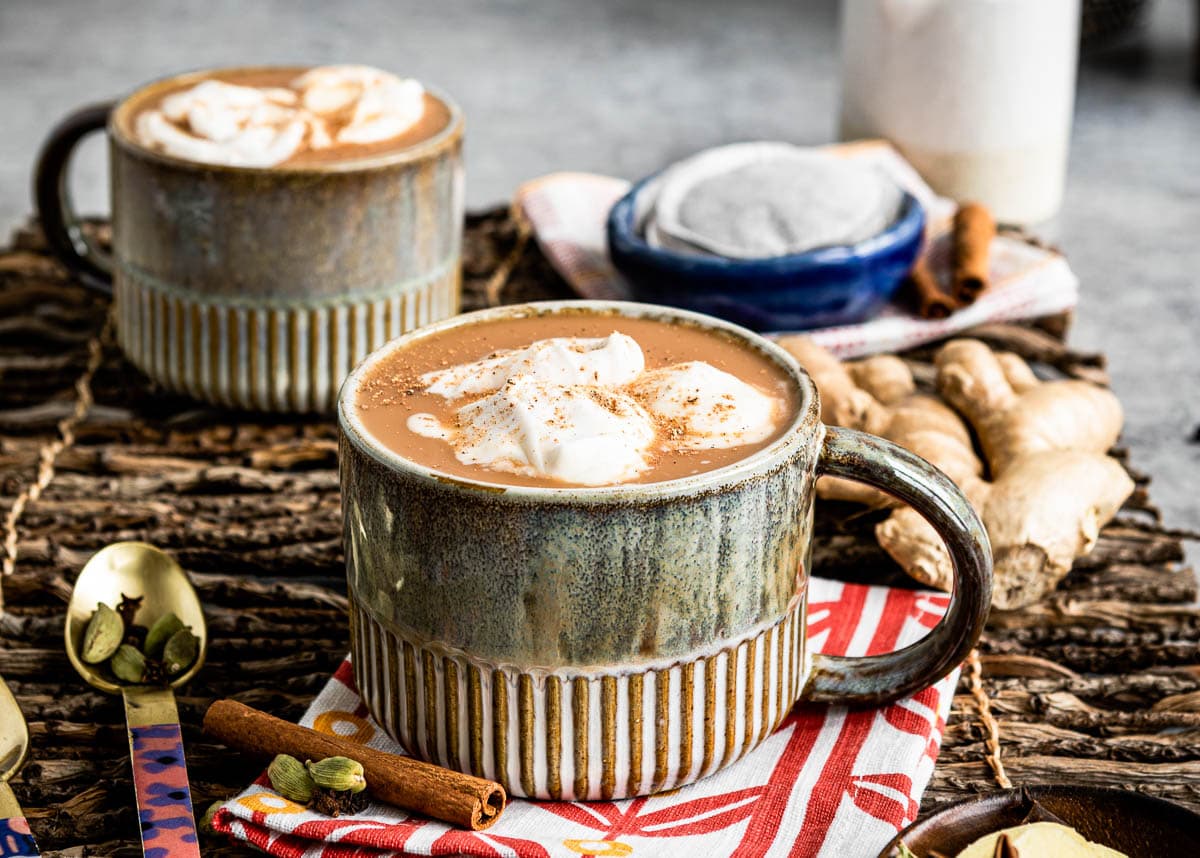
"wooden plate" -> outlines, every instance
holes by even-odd
[[[896,858],[901,840],[919,858],[927,858],[930,849],[952,857],[982,835],[1021,824],[1038,806],[1076,829],[1088,839],[1135,856],[1152,855],[1156,858],[1197,858],[1200,854],[1200,815],[1184,807],[1162,799],[1120,789],[1061,786],[1036,786],[989,794],[957,803],[918,820],[898,835],[880,854],[880,858]]]

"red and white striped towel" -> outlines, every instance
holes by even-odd
[[[902,303],[891,304],[878,317],[856,324],[811,331],[812,338],[842,358],[909,348],[984,323],[1037,317],[1069,310],[1078,302],[1078,281],[1061,254],[1002,233],[993,243],[991,260],[992,286],[978,301],[939,321],[918,318]],[[518,189],[515,201],[532,226],[540,247],[553,266],[582,298],[629,300],[630,288],[609,260],[604,226],[610,207],[628,191],[631,184],[621,179],[586,173],[555,173],[526,183]],[[927,217],[927,235],[931,243],[930,262],[935,272],[949,269],[949,229],[955,207],[954,201],[936,195],[894,148],[882,140],[827,146],[831,152],[879,166],[923,204]]]
[[[463,831],[377,803],[356,816],[334,819],[314,814],[272,792],[265,775],[218,811],[213,827],[274,855],[296,858],[374,858],[422,855],[510,856],[514,858],[578,858],[582,856],[623,856],[653,858],[763,858],[767,856],[862,858],[873,856],[917,815],[921,795],[931,776],[957,679],[957,672],[910,698],[885,707],[852,711],[842,707],[798,706],[764,744],[737,763],[696,784],[655,796],[620,801],[556,802],[514,799],[494,826],[482,832]],[[811,581],[807,636],[812,648],[825,653],[859,655],[893,650],[918,640],[939,620],[949,600],[946,594],[853,585],[815,578]],[[400,748],[369,719],[354,686],[352,670],[347,660],[316,699],[300,723],[330,733],[359,736],[370,746],[401,754]]]

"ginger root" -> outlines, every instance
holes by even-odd
[[[936,359],[940,395],[966,417],[979,437],[993,480],[985,480],[966,423],[940,399],[917,392],[907,365],[895,357],[882,356],[844,365],[804,337],[787,337],[779,342],[811,372],[821,394],[823,420],[878,434],[925,458],[950,476],[979,513],[991,540],[994,560],[994,607],[1010,609],[1030,604],[1051,591],[1070,569],[1074,559],[1092,550],[1101,527],[1108,522],[1133,490],[1132,481],[1118,462],[1105,454],[1120,433],[1121,405],[1109,391],[1078,381],[1041,382],[1017,355],[994,352],[979,340],[954,340],[942,348]],[[953,576],[950,558],[933,528],[914,510],[900,506],[875,527],[879,543],[910,575],[928,584],[948,590]],[[821,496],[884,505],[882,494],[844,481],[823,481],[817,485]]]
[[[975,479],[960,486],[982,519],[992,545],[994,585],[992,603],[997,609],[1010,610],[1030,605],[1048,594],[1069,571],[1075,559],[1092,551],[1103,525],[1111,519],[1133,490],[1133,481],[1114,458],[1086,451],[1057,450],[1030,454],[1019,459],[994,482]],[[939,536],[920,515],[908,507],[896,510],[875,528],[879,544],[914,578],[941,589],[949,589],[952,578],[951,560]]]
[[[917,392],[911,371],[903,361],[895,356],[881,355],[845,364],[804,335],[781,337],[779,342],[809,373],[818,389],[824,423],[857,429],[888,439],[933,462],[957,483],[982,472],[982,464],[974,452],[969,431],[961,418],[938,398]],[[881,507],[898,505],[897,501],[879,490],[853,481],[823,476],[816,485],[819,497]]]
[[[1124,418],[1119,401],[1109,390],[1075,379],[1041,383],[1017,355],[998,355],[978,340],[952,340],[941,349],[936,358],[938,390],[946,401],[966,417],[976,431],[993,476],[997,477],[1021,458],[1032,453],[1057,450],[1081,450],[1104,454],[1116,443]]]

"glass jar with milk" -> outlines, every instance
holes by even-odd
[[[960,200],[978,200],[988,205],[999,222],[1030,225],[1052,217],[1060,207],[1065,177],[1074,94],[1080,8],[1078,0],[843,0],[841,133],[844,139],[881,136],[890,140],[938,192]]]

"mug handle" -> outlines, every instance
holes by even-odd
[[[992,558],[987,534],[974,509],[952,481],[930,463],[897,445],[876,436],[846,428],[827,427],[816,474],[845,478],[873,485],[913,507],[934,527],[948,548],[955,572],[949,608],[935,628],[923,639],[895,652],[862,657],[813,654],[810,676],[799,698],[804,701],[856,705],[878,705],[905,697],[940,680],[965,659],[979,638],[989,611],[992,588]]]
[[[35,200],[38,216],[49,247],[56,256],[89,287],[108,294],[112,292],[112,262],[110,257],[86,237],[71,202],[66,179],[67,169],[76,146],[87,134],[105,129],[115,102],[106,102],[85,107],[68,116],[53,129],[43,145],[36,164],[34,187]]]

